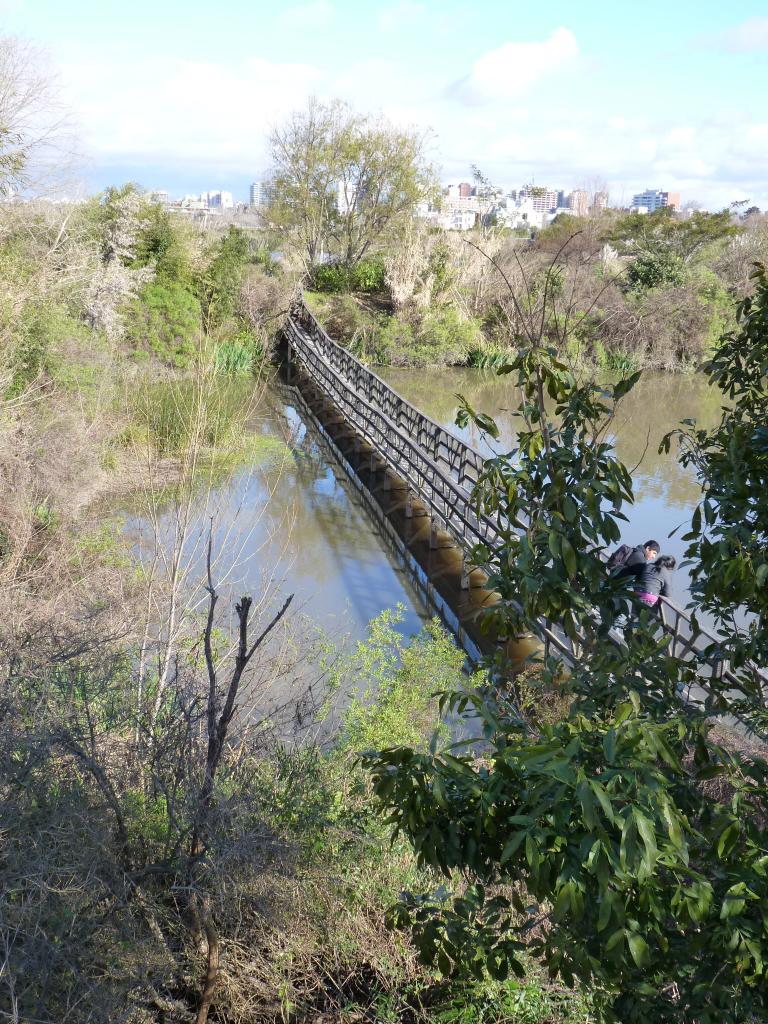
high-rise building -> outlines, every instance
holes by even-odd
[[[251,207],[267,208],[273,204],[275,192],[274,187],[271,182],[265,181],[251,183],[249,193],[249,202]]]
[[[575,216],[582,217],[586,217],[588,213],[588,193],[582,189],[578,189],[571,192],[568,197],[567,202],[568,208],[572,211]]]
[[[234,203],[232,193],[225,191],[209,191],[206,193],[201,193],[201,200],[205,201],[209,209],[233,209]]]
[[[543,187],[527,185],[518,192],[518,201],[530,200],[531,206],[533,210],[539,213],[546,213],[558,207],[558,192]]]
[[[458,193],[460,198],[467,198],[471,196],[473,192],[472,185],[466,182],[461,182],[458,186]]]
[[[637,194],[633,196],[632,206],[639,209],[643,208],[649,212],[653,212],[658,209],[668,207],[679,212],[680,206],[680,194],[675,192],[670,192],[658,190],[651,190],[647,189],[642,193]]]

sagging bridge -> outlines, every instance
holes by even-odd
[[[405,488],[404,514],[409,517],[417,499],[430,516],[432,547],[438,530],[446,532],[463,554],[461,588],[469,588],[470,578],[467,556],[478,543],[495,550],[500,544],[499,527],[492,517],[478,514],[471,493],[483,469],[484,455],[415,408],[325,332],[301,298],[292,306],[283,331],[286,364],[299,370],[294,384],[300,392],[311,388],[323,406],[343,423],[356,451],[369,453],[371,475],[377,467],[386,468]],[[660,598],[660,626],[670,637],[670,654],[698,662],[701,685],[716,679],[740,688],[726,662],[707,651],[716,646],[716,638],[702,627],[695,627],[689,615],[670,600]],[[546,654],[555,650],[566,663],[576,662],[578,655],[573,643],[555,623],[541,620],[537,630]],[[756,689],[764,706],[768,701],[768,670],[752,668]]]

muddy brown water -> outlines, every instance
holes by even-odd
[[[717,424],[720,412],[720,395],[701,374],[645,374],[635,388],[621,403],[612,431],[618,456],[628,467],[633,468],[634,504],[623,509],[628,518],[621,540],[634,544],[650,539],[658,540],[663,551],[682,561],[685,545],[681,538],[700,496],[700,488],[693,471],[679,466],[674,447],[668,455],[658,452],[660,440],[685,419],[696,419],[701,427],[708,428]],[[483,452],[504,451],[513,446],[516,428],[513,413],[517,400],[507,377],[485,371],[455,368],[428,371],[397,368],[382,368],[378,372],[401,396]],[[473,424],[462,430],[454,425],[459,404],[457,394],[463,394],[474,408],[495,418],[500,431],[500,441],[489,444]],[[683,607],[688,603],[688,576],[684,567],[676,571],[674,601]]]
[[[252,432],[285,442],[278,456],[258,458],[221,481],[198,502],[189,544],[191,575],[201,579],[205,567],[202,558],[210,517],[214,516],[214,546],[219,553],[217,571],[225,597],[264,593],[267,586],[279,594],[295,593],[294,609],[334,637],[363,638],[367,623],[385,608],[404,606],[400,631],[412,635],[432,612],[412,574],[369,511],[325,442],[284,387],[271,388],[248,427]],[[635,503],[629,510],[625,539],[633,544],[655,536],[664,550],[681,558],[684,544],[669,532],[688,522],[700,492],[694,475],[680,467],[673,455],[658,455],[659,439],[683,418],[696,417],[703,426],[711,426],[718,417],[718,397],[700,376],[670,376],[648,375],[624,401],[614,427],[618,454],[629,467],[634,465]],[[408,401],[482,450],[490,450],[475,428],[456,428],[457,393],[463,393],[475,408],[495,416],[501,432],[500,447],[511,446],[514,438],[513,397],[507,379],[486,371],[455,369],[422,371],[387,368],[378,372]],[[446,535],[434,551],[429,546],[429,519],[418,512],[400,531],[414,549],[420,549],[429,575],[443,583],[465,624],[479,618],[488,598],[478,586],[462,593],[456,586],[462,561]],[[403,495],[395,489],[382,496],[380,477],[373,488],[395,519],[402,518]],[[676,601],[684,605],[688,599],[686,570],[678,570]],[[140,537],[147,523],[134,516],[129,528]],[[170,537],[171,523],[168,519],[160,524]]]

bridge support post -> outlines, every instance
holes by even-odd
[[[409,485],[406,490],[405,517],[409,519],[413,517],[413,493]]]
[[[437,533],[438,527],[437,520],[434,516],[431,518],[430,529],[430,540],[429,545],[431,550],[436,550],[438,547],[438,537]]]
[[[353,450],[355,455],[359,455],[361,446],[360,436],[356,433],[355,433],[353,446]]]
[[[375,453],[372,449],[370,457],[370,465],[369,470],[371,478],[376,474],[377,466]]]
[[[462,568],[460,585],[462,590],[468,590],[470,587],[470,583],[469,568],[466,555],[462,554]]]

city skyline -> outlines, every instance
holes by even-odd
[[[246,202],[250,183],[269,168],[267,139],[270,128],[313,95],[346,99],[363,111],[380,110],[393,121],[431,131],[430,153],[445,181],[464,179],[475,162],[492,181],[566,183],[576,189],[591,180],[606,179],[613,204],[628,205],[633,195],[648,188],[670,189],[715,210],[743,198],[765,209],[768,205],[768,119],[761,107],[768,80],[768,20],[758,2],[738,2],[724,9],[703,9],[687,1],[671,7],[655,1],[644,4],[642,26],[630,8],[623,12],[600,0],[580,12],[557,0],[539,12],[491,0],[471,9],[460,3],[384,2],[362,11],[348,0],[317,0],[292,6],[222,0],[216,18],[202,17],[208,5],[171,2],[160,7],[136,0],[129,19],[115,2],[104,4],[97,19],[83,0],[74,0],[64,8],[48,0],[1,0],[0,26],[47,49],[59,74],[62,96],[79,121],[87,184],[92,190],[131,179],[148,188],[183,193],[210,187],[229,190]]]

